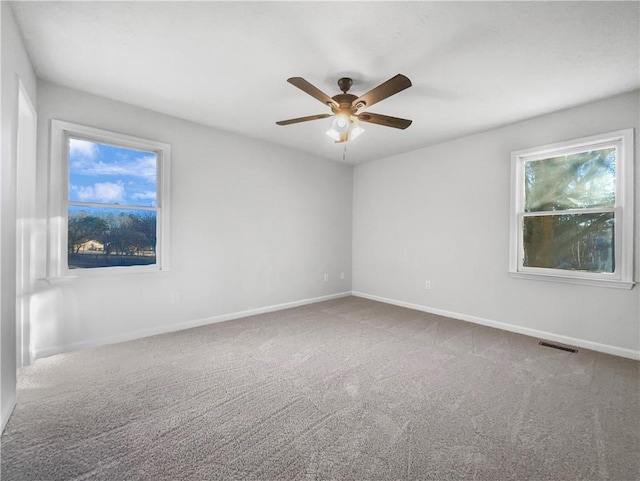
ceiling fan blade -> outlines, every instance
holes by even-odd
[[[360,97],[353,101],[352,105],[358,108],[369,107],[411,86],[413,84],[405,75],[399,74],[394,77],[379,85]]]
[[[401,129],[405,129],[411,125],[413,121],[405,119],[378,114],[367,112],[365,112],[358,115],[358,120],[365,122],[372,123],[394,128]]]
[[[319,115],[315,115],[298,118],[290,119],[276,122],[277,125],[288,125],[302,122],[320,119],[327,118],[332,116],[332,114],[317,114]]]
[[[301,77],[294,77],[287,79],[288,82],[297,87],[318,100],[324,104],[337,108],[339,108],[339,104],[334,100],[326,94]]]

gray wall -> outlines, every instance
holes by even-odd
[[[632,357],[640,356],[640,289],[623,290],[509,278],[507,273],[509,257],[510,153],[517,150],[630,127],[639,128],[639,97],[637,92],[619,96],[379,161],[358,165],[354,170],[353,289],[365,295],[533,335],[544,334],[549,337]],[[639,252],[637,232],[640,210],[636,184],[636,260]],[[638,134],[636,130],[636,180],[638,175]],[[432,281],[432,290],[424,290],[425,280]],[[635,279],[640,278],[636,261]]]
[[[46,218],[47,166],[49,154],[49,123],[52,118],[124,133],[171,144],[171,268],[169,272],[41,281],[32,300],[32,338],[37,356],[187,327],[238,315],[348,292],[351,288],[352,167],[192,123],[128,105],[44,82],[38,82],[38,131],[39,213]],[[45,277],[45,264],[41,262],[38,277]],[[324,273],[329,273],[329,282],[324,282]]]
[[[36,102],[36,79],[27,55],[10,7],[7,2],[0,2],[1,28],[1,56],[2,114],[0,180],[0,316],[0,399],[2,428],[6,422],[15,403],[16,363],[15,341],[16,337],[16,206],[15,197],[18,115],[18,85],[20,79],[32,103]]]

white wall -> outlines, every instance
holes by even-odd
[[[36,99],[36,79],[27,55],[10,7],[7,2],[0,2],[1,29],[1,86],[2,104],[0,180],[0,316],[0,392],[1,420],[3,429],[15,403],[16,361],[15,341],[16,337],[16,193],[15,187],[16,173],[18,114],[18,85],[21,80],[27,94],[34,103]]]
[[[189,326],[246,312],[351,291],[352,166],[312,157],[308,155],[45,82],[38,82],[38,131],[39,213],[46,216],[47,166],[49,151],[49,122],[53,118],[142,137],[171,144],[171,270],[167,272],[38,282],[38,293],[33,300],[32,340],[37,356]],[[46,276],[43,262],[39,267],[39,277]],[[339,280],[339,272],[346,272],[345,280]],[[323,274],[329,273],[329,281],[324,283]]]
[[[508,277],[510,181],[510,155],[512,151],[630,127],[639,128],[639,94],[634,92],[379,161],[359,165],[354,169],[353,290],[367,295],[533,335],[544,334],[549,338],[638,358],[640,354],[640,289],[623,290],[518,279]],[[640,252],[637,235],[640,213],[639,195],[636,183],[636,260]],[[638,175],[639,134],[636,129],[636,171]],[[425,279],[432,282],[432,290],[424,290]],[[640,278],[637,260],[634,279]]]

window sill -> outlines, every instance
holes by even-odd
[[[631,290],[635,283],[632,281],[623,281],[614,279],[596,278],[578,277],[546,274],[518,272],[509,272],[509,276],[513,278],[533,280],[579,285],[584,285],[596,287],[601,287]]]
[[[94,278],[115,277],[137,275],[159,274],[168,272],[170,269],[148,268],[132,268],[132,266],[116,267],[88,269],[74,269],[60,275],[49,276],[43,279],[51,285],[65,283],[81,279]]]
[[[78,276],[50,276],[39,279],[39,280],[45,282],[49,285],[52,286],[66,283],[74,280],[78,278]]]

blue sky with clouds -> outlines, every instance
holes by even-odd
[[[69,142],[69,200],[73,201],[112,204],[155,207],[156,203],[157,179],[157,157],[155,153],[142,151],[71,138]]]

